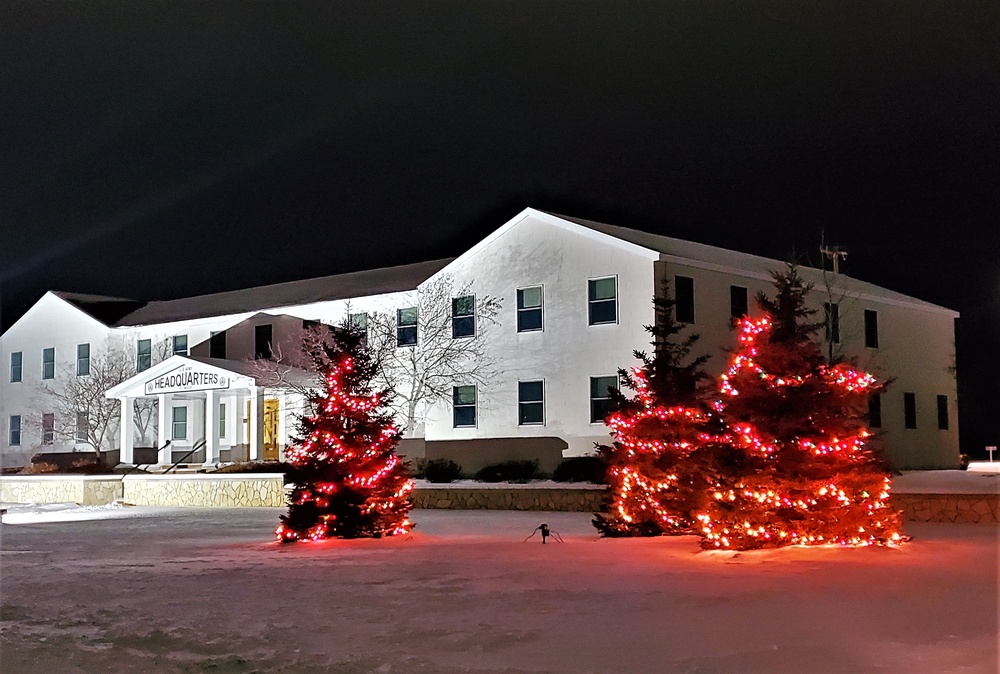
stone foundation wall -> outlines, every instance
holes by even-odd
[[[157,506],[233,507],[279,507],[285,505],[283,474],[248,473],[244,474],[232,473],[227,474],[163,475],[129,475],[124,478],[124,501],[132,505]]]
[[[567,488],[563,489],[499,488],[472,489],[466,488],[424,488],[413,491],[412,501],[415,508],[441,509],[478,509],[501,510],[598,512],[604,492],[600,489],[581,489]]]
[[[903,520],[909,522],[938,522],[996,524],[1000,523],[1000,495],[994,494],[902,494],[894,493],[891,497],[891,503],[903,512]]]
[[[103,505],[123,496],[122,476],[98,476],[37,475],[33,476],[0,476],[0,503],[34,503],[38,504],[53,503],[76,503],[82,505]]]

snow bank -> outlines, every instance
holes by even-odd
[[[893,478],[892,489],[893,493],[908,494],[1000,494],[1000,474],[972,472],[957,470],[939,470],[935,471],[919,471],[905,472],[901,475]]]

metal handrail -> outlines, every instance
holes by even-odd
[[[192,447],[192,449],[179,459],[172,464],[163,474],[167,474],[181,463],[183,463],[186,459],[199,450],[207,445],[207,441],[203,439]]]
[[[128,475],[139,468],[140,464],[134,464],[129,470],[124,473],[123,477]],[[167,440],[163,446],[157,449],[157,455],[166,448],[171,445],[171,440]],[[150,465],[149,463],[144,465]]]

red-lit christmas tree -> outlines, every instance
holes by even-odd
[[[674,320],[674,304],[665,286],[662,295],[654,299],[655,323],[645,329],[652,335],[653,357],[642,351],[633,352],[643,366],[618,372],[625,386],[635,392],[631,398],[615,390],[611,393],[617,409],[606,420],[614,439],[612,445],[599,447],[598,452],[607,464],[607,478],[610,485],[602,513],[595,515],[593,524],[603,536],[646,536],[692,533],[693,512],[706,491],[707,485],[702,462],[694,452],[705,445],[718,417],[707,402],[708,377],[703,368],[708,356],[689,357],[698,336],[693,334],[683,337],[679,334],[687,327]]]
[[[773,301],[762,294],[756,299],[765,316],[743,319],[739,325],[740,345],[722,379],[719,407],[729,427],[729,451],[716,456],[714,484],[705,507],[698,515],[703,547],[741,550],[789,545],[843,544],[848,545],[894,544],[902,540],[900,516],[889,504],[890,475],[886,463],[869,447],[866,420],[868,396],[882,389],[875,378],[844,363],[827,363],[813,336],[821,324],[808,322],[812,311],[805,308],[805,297],[809,290],[793,266],[786,273],[775,275],[776,296]]]
[[[296,485],[289,499],[289,509],[274,533],[281,542],[312,541],[333,537],[377,537],[405,533],[412,526],[407,517],[411,505],[408,497],[413,485],[394,450],[401,436],[386,405],[385,392],[373,392],[371,384],[376,367],[363,345],[363,337],[358,331],[346,326],[331,328],[330,337],[317,345],[315,360],[323,366],[325,377],[324,393],[313,398],[315,414],[301,418],[299,442],[287,452],[288,478]]]

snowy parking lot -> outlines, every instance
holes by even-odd
[[[207,510],[108,508],[59,515],[13,509],[0,529],[0,672],[149,672],[997,672],[998,528],[984,525],[908,524],[913,541],[902,549],[790,549],[737,554],[699,552],[695,538],[598,539],[587,514],[487,511],[414,511],[415,531],[406,537],[279,546],[270,540],[280,509]],[[563,544],[525,538],[543,520],[563,536]]]

